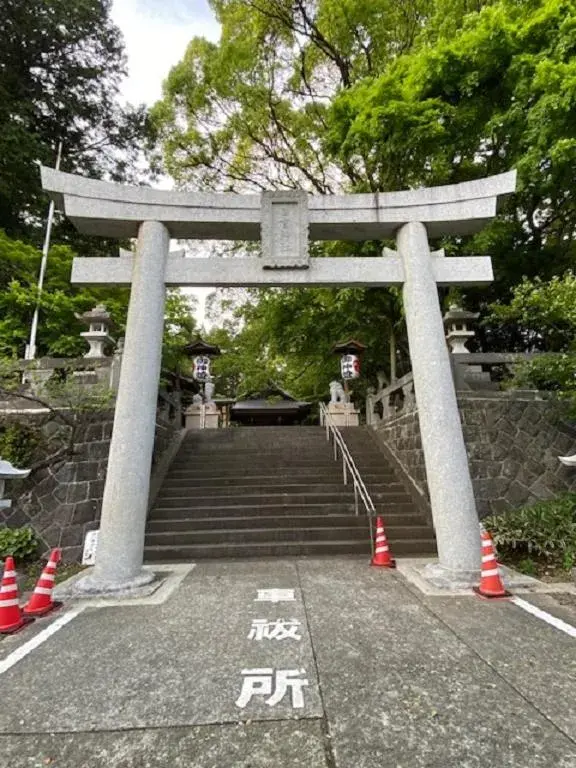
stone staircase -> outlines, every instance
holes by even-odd
[[[368,554],[370,550],[369,527],[363,508],[355,517],[353,487],[343,485],[341,461],[335,462],[323,429],[319,427],[243,427],[229,429],[188,432],[166,476],[148,520],[145,545],[145,560],[150,561],[194,560],[200,558],[336,554]],[[368,434],[358,427],[364,438],[354,450],[358,455],[359,469],[364,472],[378,512],[384,515],[394,554],[422,554],[434,551],[433,535]]]

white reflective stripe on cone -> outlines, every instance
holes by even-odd
[[[499,575],[499,570],[500,569],[496,568],[495,569],[491,569],[483,571],[482,571],[481,575],[482,577],[487,576],[494,576]]]
[[[42,581],[54,581],[55,579],[55,575],[53,574],[45,574],[43,573],[40,579]]]
[[[0,593],[15,592],[16,590],[16,584],[12,584],[10,585],[4,585],[0,586]]]
[[[41,587],[39,586],[34,589],[34,594],[50,595],[52,592],[52,588]]]
[[[387,546],[383,546],[385,547],[376,547],[375,549],[375,553],[380,553],[389,551],[389,547]]]
[[[491,547],[493,546],[492,539],[482,540],[482,547],[484,548]]]
[[[487,555],[483,555],[481,559],[482,563],[483,563],[489,562],[497,560],[494,554],[491,554]]]
[[[6,607],[17,606],[19,603],[18,597],[14,599],[6,600],[2,600],[0,603],[0,608]]]
[[[9,578],[15,578],[16,576],[16,571],[12,570],[8,570],[10,571],[4,571],[3,576],[4,579]]]
[[[382,527],[378,527],[376,530],[376,534],[383,534],[384,532],[384,528]]]

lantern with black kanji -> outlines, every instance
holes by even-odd
[[[366,347],[356,340],[351,339],[346,342],[334,346],[332,350],[334,354],[339,354],[341,357],[341,376],[344,382],[360,378],[361,372],[361,357]]]
[[[193,377],[197,382],[205,383],[211,380],[210,365],[212,357],[220,356],[221,352],[219,347],[208,343],[199,338],[185,347],[184,351],[193,361]]]

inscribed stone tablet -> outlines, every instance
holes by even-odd
[[[299,191],[280,191],[262,193],[261,222],[261,228],[263,263],[263,267],[268,269],[287,268],[305,268],[309,267],[308,256],[308,199],[306,193]]]

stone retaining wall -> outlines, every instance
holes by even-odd
[[[62,548],[64,559],[69,562],[81,559],[85,532],[97,528],[99,523],[113,422],[113,414],[106,413],[88,425],[83,442],[77,443],[74,457],[51,467],[37,470],[25,481],[8,489],[8,494],[13,500],[12,508],[0,511],[0,523],[13,527],[29,525],[35,530],[46,550],[57,546]],[[157,422],[156,441],[153,460],[154,467],[177,433],[179,428],[172,423]],[[36,417],[19,414],[18,420],[25,423],[34,422]]]
[[[552,497],[563,491],[576,490],[576,471],[565,467],[558,461],[558,456],[576,454],[576,431],[558,422],[556,413],[550,402],[536,398],[533,394],[483,393],[458,396],[470,467],[480,517]],[[417,412],[413,411],[376,426],[376,434],[386,445],[423,497],[428,496]]]

